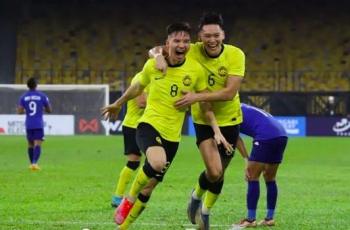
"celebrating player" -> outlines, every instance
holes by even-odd
[[[287,143],[287,135],[282,125],[268,113],[255,107],[247,105],[242,103],[242,109],[244,120],[241,126],[240,132],[253,138],[253,145],[246,170],[246,178],[248,182],[247,201],[248,214],[246,218],[240,221],[235,227],[241,228],[257,226],[256,219],[256,209],[260,193],[259,182],[259,178],[262,172],[263,174],[266,184],[267,194],[267,213],[265,219],[260,222],[259,225],[268,226],[275,226],[274,215],[277,199],[277,191],[276,176],[278,167],[282,160],[284,151]],[[243,154],[247,155],[247,151],[241,138],[239,138],[237,145],[238,150]]]
[[[126,166],[121,170],[116,188],[115,193],[112,197],[111,206],[115,207],[119,206],[124,195],[126,187],[131,180],[135,171],[136,171],[140,164],[141,156],[140,150],[136,142],[136,129],[138,122],[137,122],[142,115],[146,104],[146,96],[144,91],[141,95],[127,102],[127,112],[125,116],[123,121],[123,125],[124,149],[124,154],[126,155],[127,161]],[[139,80],[141,73],[137,73],[130,83],[132,84]]]
[[[44,138],[44,131],[43,112],[44,108],[47,113],[52,112],[48,97],[42,92],[36,90],[37,86],[37,82],[35,78],[28,78],[27,85],[29,90],[21,96],[17,108],[17,114],[26,114],[26,118],[25,122],[26,132],[28,144],[28,153],[30,161],[30,169],[34,171],[40,170],[38,163],[41,153],[41,145]]]
[[[232,45],[222,44],[225,37],[223,29],[223,21],[221,15],[214,13],[207,13],[201,19],[199,25],[199,37],[200,41],[192,45],[186,57],[195,59],[206,69],[207,85],[210,92],[195,93],[189,92],[185,92],[183,97],[175,103],[177,108],[182,108],[201,101],[211,101],[214,113],[221,131],[228,142],[233,143],[235,147],[239,133],[239,125],[242,121],[242,117],[238,92],[245,70],[245,57],[243,52],[238,48]],[[199,109],[199,103],[192,105],[192,113],[197,139],[197,143],[203,158],[206,168],[199,177],[198,183],[192,193],[188,208],[188,215],[190,220],[193,224],[198,223],[202,229],[209,229],[209,214],[221,191],[223,186],[224,172],[233,157],[233,152],[227,153],[224,148],[217,147],[213,138],[214,133],[212,129],[204,119]],[[157,61],[156,67],[164,72],[167,72],[167,64],[164,60],[162,48],[156,47],[150,51],[150,55],[155,57]],[[203,203],[201,198],[205,195]],[[196,211],[201,207],[201,212]],[[196,217],[196,212],[201,215]]]
[[[169,54],[166,59],[169,68],[165,75],[155,68],[155,59],[148,60],[144,66],[140,79],[129,87],[127,91],[114,103],[102,109],[102,114],[110,118],[115,118],[119,112],[124,103],[140,94],[144,88],[148,85],[149,89],[146,107],[144,113],[140,119],[136,134],[137,142],[140,148],[146,155],[145,163],[138,173],[130,189],[129,196],[123,200],[116,211],[115,220],[120,229],[127,229],[130,225],[141,213],[150,197],[150,191],[147,192],[141,191],[148,183],[151,183],[151,190],[161,181],[175,156],[181,136],[181,129],[185,116],[186,108],[179,109],[174,106],[175,102],[180,99],[182,91],[190,92],[194,91],[199,92],[206,90],[204,70],[196,60],[189,58],[184,58],[190,47],[190,28],[188,24],[184,23],[178,23],[167,26],[167,32],[168,36],[166,42],[165,48]],[[217,141],[222,142],[229,151],[232,151],[230,144],[225,140],[216,124],[213,112],[208,110],[208,104],[201,103],[201,108],[210,120],[216,135]]]

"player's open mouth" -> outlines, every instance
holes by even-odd
[[[215,50],[219,47],[218,44],[208,44],[206,47],[211,50]]]
[[[185,53],[185,51],[179,51],[177,50],[175,51],[176,55],[184,55]]]

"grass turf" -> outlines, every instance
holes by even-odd
[[[118,174],[125,163],[123,152],[122,137],[108,136],[47,137],[42,149],[42,156],[39,163],[42,168],[40,172],[30,172],[26,151],[25,137],[1,136],[0,141],[0,229],[91,229],[116,229],[113,220],[113,210],[110,206],[110,199],[113,192]],[[277,226],[273,229],[350,229],[350,187],[349,183],[350,173],[350,142],[348,138],[312,138],[290,138],[283,163],[278,174],[279,196],[276,213]],[[187,220],[186,209],[189,192],[196,182],[199,174],[204,168],[193,138],[184,136],[176,157],[165,178],[164,182],[157,187],[150,200],[148,206],[137,221],[132,225],[131,229],[179,229],[194,228]],[[244,217],[246,213],[245,198],[246,184],[243,178],[244,162],[237,153],[227,171],[222,195],[212,210],[211,221],[212,229],[229,229],[231,224]],[[258,214],[258,219],[264,218],[266,204],[264,184],[262,180],[260,184],[261,191]],[[250,147],[250,140],[245,141]]]

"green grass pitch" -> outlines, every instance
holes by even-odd
[[[98,136],[48,137],[43,146],[43,152],[40,162],[41,172],[31,172],[28,168],[25,137],[0,136],[0,229],[44,229],[116,229],[113,220],[113,210],[110,206],[110,199],[115,187],[117,176],[124,163],[122,139],[120,136]],[[278,174],[279,196],[276,213],[277,226],[272,229],[318,229],[350,229],[350,138],[308,138],[290,138],[282,165]],[[178,153],[163,182],[154,192],[147,207],[141,216],[130,229],[184,229],[192,227],[187,220],[186,209],[189,194],[204,166],[192,137],[183,137]],[[222,196],[218,200],[211,213],[212,229],[229,229],[231,224],[244,217],[246,212],[245,203],[246,184],[243,178],[244,162],[237,153],[226,174]],[[258,220],[265,216],[265,184],[260,182],[261,193],[259,205]],[[250,146],[250,140],[246,140],[247,145]]]

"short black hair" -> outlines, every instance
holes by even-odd
[[[204,25],[214,24],[219,25],[223,30],[224,21],[223,23],[223,19],[221,15],[221,14],[215,12],[211,12],[209,13],[204,13],[200,19],[198,27],[199,31],[200,30],[202,29]]]
[[[177,23],[169,24],[166,29],[167,33],[167,35],[169,35],[175,32],[179,32],[183,31],[189,33],[190,35],[191,31],[191,27],[189,23],[185,22],[179,22]]]
[[[29,78],[27,81],[27,85],[29,89],[35,89],[37,86],[37,80],[33,77]]]

